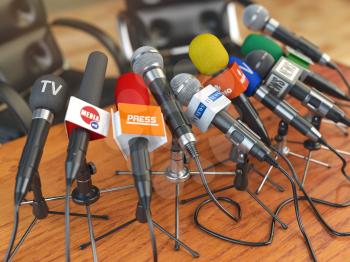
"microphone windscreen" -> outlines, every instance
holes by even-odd
[[[273,57],[268,53],[264,51],[260,50],[255,50],[257,51],[253,51],[246,56],[245,60],[250,67],[259,74],[260,77],[264,78],[268,75],[275,63],[275,61]]]
[[[247,28],[253,31],[258,31],[262,30],[265,26],[265,25],[269,18],[269,13],[267,9],[262,6],[257,4],[253,4],[246,7],[243,12],[243,22]]]
[[[44,75],[36,80],[32,88],[31,94],[29,99],[29,103],[32,111],[39,108],[47,109],[53,113],[56,114],[64,110],[67,102],[68,92],[68,88],[66,82],[61,78],[57,76],[51,75]]]
[[[172,78],[171,82],[170,80],[170,85],[174,93],[178,99],[181,105],[188,106],[192,98],[196,93],[200,91],[201,85],[200,81],[197,78],[190,74],[186,73],[181,73]]]
[[[197,35],[192,41],[189,46],[189,55],[192,62],[200,73],[207,75],[212,75],[226,68],[229,60],[229,56],[225,48],[217,37],[208,33]]]
[[[131,64],[133,71],[134,72],[138,74],[143,75],[147,69],[147,68],[156,67],[160,67],[162,70],[164,67],[163,59],[162,57],[158,50],[153,47],[147,46],[143,46],[139,48],[133,53],[131,60]]]
[[[86,65],[82,81],[80,86],[79,95],[79,99],[80,99],[86,102],[94,105],[98,107],[100,103],[103,87],[107,65],[108,59],[106,55],[99,51],[95,51],[90,54]]]
[[[241,47],[241,53],[245,56],[249,54],[251,52],[257,50],[262,50],[267,52],[272,55],[276,62],[278,59],[284,55],[283,49],[273,40],[263,35],[253,34],[249,34],[245,39]]]
[[[115,89],[115,103],[118,108],[117,104],[120,103],[132,104],[149,105],[150,103],[150,99],[147,86],[141,76],[134,73],[130,72],[124,74],[118,78],[117,83]]]

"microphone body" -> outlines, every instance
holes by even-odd
[[[132,67],[134,72],[142,76],[158,104],[161,107],[165,120],[169,127],[172,133],[177,139],[180,146],[188,151],[192,157],[198,154],[194,146],[196,139],[191,129],[191,124],[183,113],[179,104],[176,100],[174,95],[166,79],[163,69],[163,59],[159,52],[154,47],[143,46],[135,51],[132,60]]]
[[[90,104],[98,106],[100,102],[103,86],[107,64],[107,57],[103,53],[95,51],[89,55],[79,92],[79,98]],[[66,178],[68,182],[75,178],[75,177],[84,163],[90,137],[89,131],[81,127],[77,126],[70,131],[69,143],[67,151],[66,166]],[[68,115],[66,114],[66,120]]]
[[[328,66],[334,68],[330,58],[328,55],[320,51],[319,48],[307,40],[301,37],[297,37],[294,33],[290,32],[285,28],[279,24],[279,22],[274,19],[270,17],[268,11],[264,7],[260,5],[255,4],[249,6],[244,9],[243,19],[245,26],[254,31],[261,31],[271,36],[285,44],[295,49],[300,51],[310,58],[314,62]]]
[[[134,179],[135,187],[136,187],[140,202],[146,211],[150,209],[151,195],[152,191],[151,174],[151,168],[149,155],[148,148],[148,140],[143,137],[137,137],[129,140],[130,153],[130,157],[132,168],[132,172]]]
[[[38,168],[40,163],[49,130],[54,120],[54,115],[63,110],[65,106],[67,97],[67,86],[62,78],[50,75],[40,77],[34,84],[29,102],[33,111],[31,127],[30,128],[20,161],[17,173],[15,187],[15,204],[19,205],[28,191],[34,175],[38,172]]]

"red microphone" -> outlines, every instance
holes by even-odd
[[[150,101],[148,89],[141,76],[134,73],[130,72],[124,74],[118,78],[115,89],[115,104],[118,109],[118,103],[149,105]]]

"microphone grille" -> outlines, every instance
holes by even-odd
[[[262,50],[256,50],[251,52],[246,56],[245,60],[250,67],[259,74],[260,77],[265,78],[271,70],[275,63],[275,61],[273,57],[269,53]]]
[[[248,6],[244,9],[243,16],[243,22],[247,28],[248,28],[253,31],[261,31],[264,27],[269,18],[269,13],[266,8],[260,5],[256,4],[253,4]]]
[[[133,71],[134,72],[138,74],[143,75],[145,71],[147,71],[148,68],[153,67],[160,67],[162,70],[164,67],[163,59],[162,57],[158,50],[153,47],[147,46],[143,46],[139,48],[133,53],[131,60],[131,64]]]
[[[201,86],[201,84],[198,79],[193,76],[193,75],[186,73],[181,73],[172,78],[171,82],[170,80],[170,85],[173,91],[181,104],[185,106],[188,106],[194,94],[195,95],[200,90]]]
[[[65,108],[67,102],[68,94],[68,88],[66,82],[61,78],[57,76],[51,75],[44,75],[36,80],[32,88],[31,94],[29,99],[29,103],[32,110],[33,111],[40,108],[49,110],[55,114],[62,112]]]

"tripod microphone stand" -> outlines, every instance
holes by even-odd
[[[34,175],[30,185],[29,191],[33,193],[33,200],[29,201],[23,201],[20,205],[32,205],[32,212],[34,216],[32,221],[14,248],[8,260],[11,261],[25,241],[28,236],[38,221],[47,218],[49,214],[58,215],[64,215],[64,212],[50,211],[48,207],[47,202],[49,198],[44,198],[42,193],[41,186],[41,182],[40,177],[38,171]],[[104,215],[91,215],[91,217],[96,219],[109,220],[108,216]],[[75,213],[70,213],[71,216],[82,217],[87,217],[87,214]],[[65,199],[63,195],[61,199]]]
[[[288,133],[288,125],[285,121],[281,120],[279,123],[277,134],[274,139],[277,142],[274,146],[280,153],[286,156],[292,156],[301,159],[305,160],[307,163],[307,169],[308,167],[310,162],[323,166],[327,168],[331,168],[331,165],[327,163],[314,159],[311,158],[311,152],[308,156],[304,156],[291,151],[288,146],[287,143],[286,137]],[[274,167],[270,166],[266,173],[263,175],[264,177],[257,189],[255,194],[259,194],[261,192],[262,188],[269,177],[273,168]],[[294,143],[300,143],[298,142],[293,142],[289,141],[287,142]],[[312,141],[308,139],[307,141],[310,141],[310,146]]]
[[[252,192],[248,188],[248,175],[250,167],[249,161],[248,159],[248,155],[240,151],[237,147],[233,147],[231,154],[233,160],[236,164],[236,168],[234,174],[235,178],[233,184],[216,190],[211,191],[214,193],[221,192],[235,187],[239,191],[246,191],[265,211],[275,220],[280,224],[283,229],[287,229],[289,227],[283,222]],[[208,194],[202,194],[191,198],[185,199],[180,202],[181,204],[185,204],[204,197],[208,196]]]
[[[173,140],[171,150],[171,162],[169,167],[164,171],[152,171],[152,175],[156,173],[158,175],[166,175],[166,177],[170,182],[175,183],[175,236],[166,230],[153,220],[152,221],[154,226],[170,238],[176,242],[174,248],[177,252],[181,246],[187,250],[194,258],[199,258],[199,253],[195,251],[188,246],[186,244],[179,240],[180,234],[179,203],[180,205],[180,184],[188,180],[191,173],[188,168],[184,165],[185,161],[185,155],[175,140]],[[116,232],[137,221],[141,223],[146,223],[147,221],[145,217],[142,205],[138,202],[136,213],[136,218],[133,219],[119,226],[100,236],[95,239],[96,242]],[[119,175],[125,174],[129,175],[133,174],[129,171],[116,171],[116,174]],[[91,241],[80,245],[80,249],[84,249],[91,244]]]

